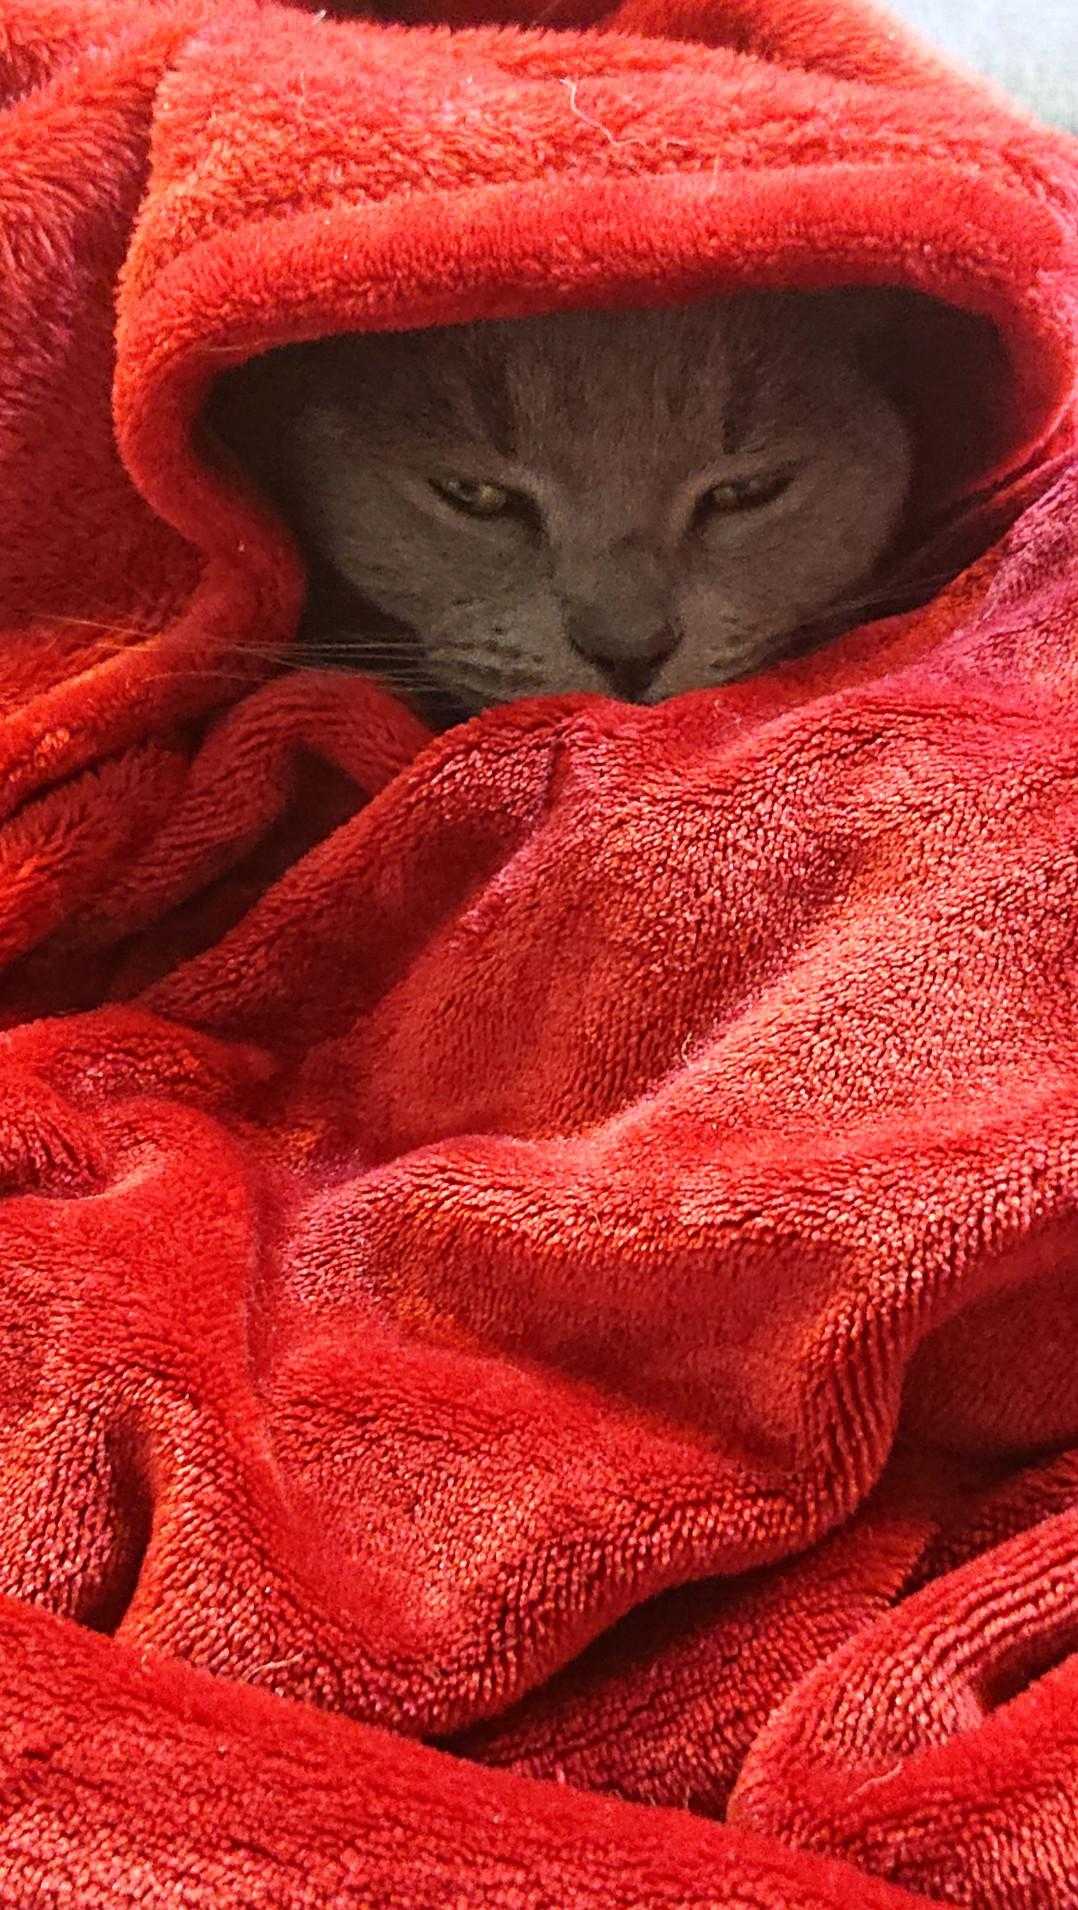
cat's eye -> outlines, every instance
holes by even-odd
[[[474,516],[488,518],[500,515],[512,509],[515,501],[514,493],[499,485],[486,481],[450,477],[431,480],[432,487],[443,499],[459,510]]]
[[[795,472],[791,468],[721,480],[702,495],[699,509],[706,514],[731,514],[759,508],[777,499],[790,485]]]

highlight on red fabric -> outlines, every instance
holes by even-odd
[[[771,0],[625,0],[625,5],[312,10],[251,0],[0,0],[0,1407],[0,1895],[6,1903],[542,1906],[1052,1906],[1078,1905],[1078,1564],[1077,475],[1074,456],[1078,151],[950,72],[869,6]],[[379,683],[304,669],[293,639],[304,586],[300,554],[200,426],[213,379],[258,350],[325,332],[699,297],[728,287],[892,284],[911,295],[892,370],[919,446],[909,551],[917,605],[757,678],[643,710],[584,696],[507,706],[436,738]]]

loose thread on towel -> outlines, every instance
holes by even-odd
[[[580,109],[577,103],[578,80],[560,75],[560,84],[568,91],[570,110],[582,122],[600,133],[614,146],[619,143],[615,135],[598,120],[589,116]]]

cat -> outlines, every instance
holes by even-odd
[[[215,402],[211,421],[289,520],[311,563],[312,592],[304,633],[311,659],[369,669],[444,722],[517,698],[586,690],[645,704],[758,671],[785,655],[805,627],[866,588],[894,541],[909,497],[912,455],[901,413],[865,364],[865,339],[880,327],[880,301],[871,294],[748,293],[669,309],[573,312],[375,335],[350,335],[278,349],[229,376]]]

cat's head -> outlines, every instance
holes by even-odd
[[[442,687],[464,709],[555,691],[599,691],[647,703],[756,670],[783,651],[798,628],[862,589],[895,533],[910,484],[910,450],[904,423],[860,363],[864,310],[855,297],[752,295],[670,310],[562,315],[329,341],[276,354],[270,373],[277,489],[303,540],[377,610],[417,633],[403,683]],[[377,674],[392,677],[392,656],[381,636],[368,654]],[[364,628],[359,618],[353,663],[364,666]]]

